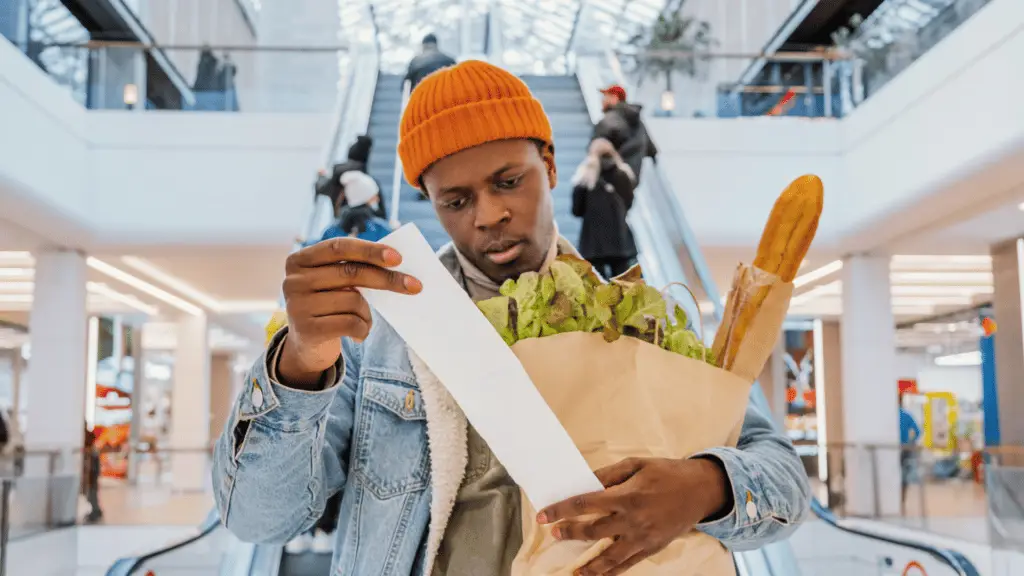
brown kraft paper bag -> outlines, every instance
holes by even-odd
[[[519,341],[512,348],[540,392],[593,470],[599,469],[630,457],[683,458],[708,448],[735,445],[748,402],[751,384],[772,352],[788,307],[793,287],[775,280],[740,344],[732,373],[633,338],[623,337],[610,344],[598,333],[570,333]],[[570,576],[612,543],[560,542],[553,538],[549,528],[535,524],[535,511],[524,494],[523,501],[524,542],[513,564],[512,576]],[[695,531],[678,539],[661,552],[641,562],[626,573],[636,576],[734,576],[732,556],[716,539]]]

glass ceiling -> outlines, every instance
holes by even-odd
[[[441,49],[457,58],[496,53],[501,64],[518,73],[561,74],[566,72],[565,56],[572,44],[582,50],[600,50],[606,48],[610,39],[612,49],[618,49],[642,27],[650,25],[665,6],[667,0],[338,0],[343,33],[349,38],[372,39],[375,25],[382,56],[380,69],[387,73],[403,73],[410,59],[417,53],[423,36],[433,32],[438,38]],[[467,46],[463,46],[461,30],[464,14],[468,14],[469,30]]]
[[[857,41],[872,49],[877,49],[891,43],[902,34],[922,29],[944,10],[958,0],[885,0],[864,22],[858,29]]]

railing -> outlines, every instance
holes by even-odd
[[[335,111],[339,92],[351,60],[346,46],[305,47],[301,46],[277,46],[272,48],[242,45],[211,46],[182,44],[160,45],[130,42],[90,41],[82,43],[33,43],[33,50],[39,56],[27,55],[59,84],[66,87],[80,104],[91,110],[212,112],[299,113],[331,113]],[[158,52],[167,61],[167,65],[159,65],[155,56]],[[45,57],[50,53],[63,55],[58,59]],[[56,60],[62,62],[59,71],[52,62]],[[184,81],[174,81],[179,75]]]
[[[992,0],[943,0],[949,4],[932,14],[928,4],[913,0],[886,0],[869,16],[849,40],[843,42],[843,49],[864,63],[864,84],[867,97],[874,94],[988,4]]]
[[[390,224],[393,229],[397,229],[400,224],[400,220],[399,215],[400,211],[401,193],[403,178],[403,167],[400,155],[396,146],[395,155],[394,169],[392,181],[392,197],[390,205]],[[411,82],[407,80],[403,82],[402,91],[401,105],[399,113],[399,118],[403,114],[408,103],[411,92]],[[400,140],[401,124],[400,120],[398,130]]]
[[[615,62],[609,61],[603,71],[603,84],[612,84],[617,76],[631,84],[630,101],[641,104],[656,116],[700,118],[730,118],[756,116],[789,116],[823,118],[839,118],[848,114],[863,100],[860,61],[833,51],[777,53],[771,55],[702,51],[680,51],[664,50],[641,53],[613,52]],[[755,82],[737,83],[742,70],[754,60],[764,61],[764,71]],[[582,51],[575,57],[578,72],[581,59],[593,56],[604,59],[609,51],[593,54]]]

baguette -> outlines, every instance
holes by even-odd
[[[753,267],[778,277],[783,282],[792,282],[808,251],[817,229],[823,205],[823,184],[817,176],[805,175],[794,180],[781,194],[774,205],[762,235]],[[729,370],[732,366],[746,332],[768,294],[770,286],[763,285],[756,288],[749,298],[737,300],[731,308],[735,316],[725,320],[723,326],[728,332],[728,337],[718,341],[725,350],[717,349],[713,351],[722,368]],[[743,293],[758,285],[754,270],[746,270],[744,275],[738,280],[730,294],[730,299],[742,298]]]

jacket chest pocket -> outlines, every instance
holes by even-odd
[[[402,383],[366,378],[362,386],[363,390],[358,431],[355,448],[356,472],[376,497],[385,499],[425,489],[429,483],[429,461],[428,440],[426,432],[426,415],[419,391]]]

